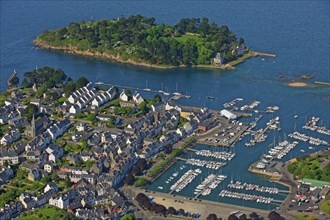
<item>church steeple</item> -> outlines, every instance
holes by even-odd
[[[32,138],[35,138],[36,136],[36,131],[35,118],[34,113],[32,119],[31,124],[31,128]]]

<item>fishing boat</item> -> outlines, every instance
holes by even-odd
[[[213,100],[217,98],[218,97],[211,96],[207,96],[206,95],[207,99]]]

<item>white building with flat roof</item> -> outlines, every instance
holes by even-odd
[[[223,116],[227,118],[228,119],[233,120],[237,118],[237,115],[233,113],[232,112],[225,109],[224,109],[220,111],[221,115],[222,116]]]

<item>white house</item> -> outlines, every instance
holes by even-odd
[[[193,130],[192,126],[191,126],[190,122],[186,122],[183,126],[183,127],[187,134],[191,134]]]
[[[54,189],[52,190],[58,191],[58,187],[54,181],[50,182],[49,185],[48,183],[44,189],[44,193],[46,193],[48,191]]]
[[[66,118],[65,120],[61,121],[59,121],[53,125],[49,128],[48,127],[47,131],[51,137],[53,141],[55,138],[56,140],[56,138],[64,133],[71,124]]]
[[[100,94],[94,98],[92,102],[92,106],[97,107],[98,107],[113,99],[116,94],[116,91],[114,87],[111,87],[110,89],[105,92]]]
[[[69,198],[65,195],[58,195],[60,196],[56,196],[51,198],[50,197],[49,204],[57,207],[62,209],[66,209],[69,204]]]
[[[128,96],[125,92],[124,90],[120,95],[120,98],[119,96],[120,100],[125,101],[127,102],[128,100]]]
[[[81,107],[80,109],[78,105],[72,105],[69,110],[69,113],[73,114],[77,114],[77,113],[81,112]]]
[[[78,124],[76,126],[77,131],[82,132],[83,130],[84,132],[87,127],[86,123],[78,122]]]
[[[72,104],[71,109],[70,107],[69,111],[71,114],[75,114],[79,112],[87,105],[93,100],[97,93],[96,89],[93,87],[91,83],[88,83],[86,86],[77,90],[72,94],[69,96],[68,101],[68,102]]]
[[[133,96],[133,99],[137,104],[138,105],[144,101],[144,100],[140,94],[136,92],[135,92]]]

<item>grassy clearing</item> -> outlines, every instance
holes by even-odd
[[[52,220],[65,220],[76,219],[73,215],[59,208],[46,206],[46,207],[38,209],[33,210],[35,211],[30,212],[26,212],[21,214],[21,216],[16,219],[20,220],[41,220],[45,219]]]
[[[202,39],[197,35],[194,35],[186,33],[186,34],[183,35],[179,37],[174,38],[180,43],[181,43],[185,44],[188,41],[198,41]]]
[[[328,214],[330,214],[330,194],[329,192],[323,201],[322,201],[320,205],[320,209],[324,212]]]

